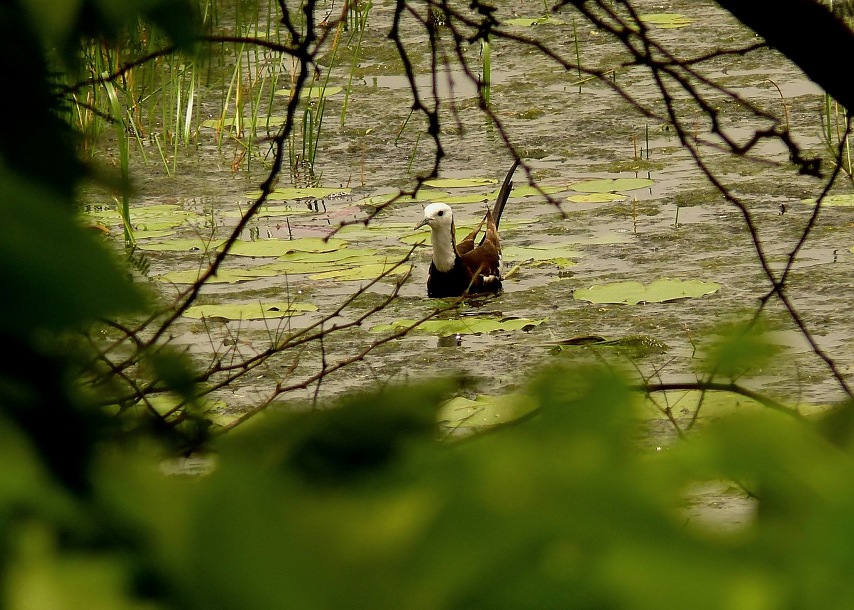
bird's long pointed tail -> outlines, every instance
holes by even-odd
[[[506,175],[493,208],[492,214],[496,228],[497,230],[502,213],[509,196],[512,189],[512,177],[521,160],[516,159]]]

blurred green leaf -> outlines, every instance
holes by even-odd
[[[84,231],[72,213],[70,207],[61,205],[51,193],[0,170],[0,182],[3,186],[0,203],[0,271],[5,283],[4,295],[0,303],[0,329],[13,333],[35,328],[58,330],[82,324],[97,318],[141,309],[143,302],[141,294],[125,273],[119,270],[103,244],[99,243],[95,235]]]

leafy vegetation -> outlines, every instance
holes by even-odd
[[[306,84],[318,60],[315,2],[270,3],[268,23],[280,22],[288,40],[273,42],[249,15],[235,15],[255,36],[214,36],[216,3],[132,0],[114,5],[88,2],[68,5],[10,2],[0,8],[0,52],[17,95],[2,96],[8,120],[0,136],[0,267],[5,286],[0,306],[0,337],[9,354],[0,372],[0,595],[8,608],[249,608],[410,607],[843,608],[854,603],[854,480],[854,414],[845,378],[816,342],[785,291],[796,247],[759,307],[777,297],[843,389],[844,400],[811,417],[740,385],[743,378],[774,365],[777,350],[753,319],[702,344],[698,382],[637,381],[618,365],[555,364],[503,399],[468,399],[465,379],[429,379],[372,393],[355,393],[323,409],[267,409],[287,390],[302,390],[417,328],[434,333],[521,332],[543,320],[480,317],[439,319],[440,310],[384,328],[354,355],[332,359],[339,331],[361,327],[395,299],[408,271],[407,255],[376,268],[374,250],[351,251],[344,239],[235,240],[272,196],[283,163],[315,165],[329,90]],[[177,171],[178,146],[191,143],[198,119],[200,44],[271,49],[294,61],[286,118],[274,131],[271,172],[229,239],[203,234],[165,247],[204,252],[211,262],[188,280],[190,287],[171,303],[130,278],[141,264],[127,204],[129,138],[150,132],[169,175]],[[218,352],[203,372],[171,340],[172,321],[181,317],[271,318],[315,313],[308,301],[266,299],[227,311],[196,299],[212,277],[248,278],[223,264],[230,255],[280,257],[273,265],[296,265],[367,282],[317,323],[290,333],[270,325],[270,348],[256,356]],[[302,351],[308,344],[321,346],[321,369],[288,385],[278,380],[253,409],[235,414],[205,402],[210,393],[250,373],[260,389],[269,375],[265,356]],[[504,36],[490,6],[474,1],[467,12],[435,2],[428,16],[400,1],[394,10],[416,14],[435,45],[435,27],[444,22],[445,39],[496,44]],[[261,113],[279,89],[277,72],[263,73],[242,90],[238,59],[216,126],[239,135],[248,108],[251,133],[261,130]],[[76,193],[87,180],[115,193],[118,209],[100,220],[121,223],[126,250],[121,261],[77,215]],[[709,527],[693,506],[700,485],[723,482],[749,511],[733,529]],[[618,285],[619,303],[655,302],[714,293],[717,284],[673,281],[656,286]],[[574,10],[606,32],[644,36],[644,15],[581,2]],[[346,26],[362,40],[372,4],[352,1],[330,32],[333,57]],[[118,141],[117,175],[104,171],[90,146],[104,120]],[[523,246],[510,255],[569,268],[574,250]],[[437,110],[415,95],[413,110],[426,119],[438,166],[442,153]],[[800,171],[817,171],[781,129],[762,132],[788,147]],[[169,91],[142,121],[139,99],[162,86]],[[169,230],[183,213],[160,209],[148,230]],[[833,137],[840,173],[849,132],[848,120]],[[671,105],[668,114],[685,147],[697,146]],[[593,192],[647,187],[641,182],[596,184]],[[682,442],[659,441],[649,430],[661,423]],[[678,62],[643,56],[653,70],[675,70]],[[374,282],[399,276],[384,293],[368,294]],[[559,27],[561,20],[536,18],[517,25]],[[502,127],[479,86],[480,110]],[[407,49],[396,30],[389,34],[404,62]],[[769,270],[763,245],[753,231],[760,266]],[[441,187],[486,186],[486,181],[443,182]],[[661,24],[688,28],[691,21],[667,16]],[[247,158],[260,159],[253,137],[246,141]],[[731,201],[749,222],[751,212],[732,194]],[[684,62],[681,82],[695,75],[691,62]],[[646,53],[664,53],[647,39]]]

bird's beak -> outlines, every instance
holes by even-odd
[[[425,218],[420,221],[412,230],[416,230],[428,224],[429,224],[429,219],[425,217]]]

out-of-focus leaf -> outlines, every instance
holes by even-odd
[[[18,332],[24,329],[42,328],[57,330],[84,323],[99,317],[128,312],[142,308],[143,299],[126,274],[120,271],[106,249],[93,234],[84,230],[76,220],[69,206],[58,205],[51,193],[0,171],[0,182],[3,186],[0,196],[0,273],[4,283],[3,297],[0,301],[0,328],[10,332]]]

